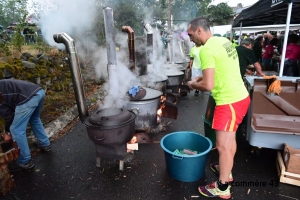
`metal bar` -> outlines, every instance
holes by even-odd
[[[241,42],[242,28],[242,21],[240,24],[240,28],[239,41],[239,46]]]
[[[89,116],[88,111],[83,84],[83,80],[81,76],[81,72],[79,64],[79,60],[78,58],[74,40],[68,35],[65,33],[60,33],[58,34],[54,34],[53,37],[55,42],[58,43],[62,43],[64,44],[69,55],[69,62],[72,79],[74,86],[74,91],[80,120],[83,122],[85,118]]]
[[[288,5],[288,9],[286,21],[286,27],[285,31],[284,40],[283,46],[281,59],[280,66],[279,77],[282,77],[284,65],[285,57],[286,53],[286,49],[288,37],[290,22],[291,15],[292,9],[292,7],[293,3],[289,3]]]
[[[113,12],[112,8],[108,7],[107,7],[103,9],[104,21],[105,29],[106,43],[107,51],[107,55],[108,65],[116,65],[116,51],[115,38],[114,21],[113,16]]]

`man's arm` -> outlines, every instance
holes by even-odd
[[[203,76],[196,77],[196,78],[188,82],[188,87],[189,85],[190,89],[196,89],[202,91],[211,91],[213,89],[214,85],[214,77],[215,69],[213,68],[209,68],[202,71],[203,72]]]
[[[253,64],[255,68],[258,75],[262,76],[266,75],[262,72],[262,68],[259,62],[256,62]]]
[[[189,67],[191,70],[192,68],[193,62],[193,58],[190,58]]]

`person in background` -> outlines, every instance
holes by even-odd
[[[212,125],[212,127],[216,132],[216,145],[219,155],[219,163],[209,165],[213,172],[219,174],[219,180],[205,186],[199,186],[198,189],[199,193],[207,197],[218,197],[228,199],[231,197],[229,181],[233,181],[231,173],[234,157],[236,150],[236,131],[239,125],[242,121],[247,111],[250,104],[250,100],[248,92],[240,75],[238,55],[235,48],[230,41],[223,37],[214,37],[210,30],[209,21],[201,16],[192,20],[188,26],[188,34],[193,42],[199,45],[203,45],[200,52],[200,58],[202,66],[202,76],[197,77],[188,82],[189,88],[204,91],[211,91],[213,97],[216,103]]]
[[[263,43],[262,47],[263,45],[263,48],[265,48],[269,45],[270,41],[269,33],[264,33],[263,36],[264,38]]]
[[[247,66],[249,65],[253,65],[256,70],[258,76],[264,76],[264,74],[262,71],[262,70],[261,66],[257,60],[253,51],[252,52],[252,48],[253,46],[255,41],[254,40],[250,38],[247,38],[242,41],[241,45],[236,47],[236,48],[238,55],[241,75],[243,78],[247,70]]]
[[[40,86],[30,82],[20,80],[12,79],[2,79],[0,82],[0,91],[1,95],[0,110],[0,116],[4,118],[5,122],[5,130],[7,135],[11,135],[13,140],[15,140],[20,149],[20,155],[17,161],[11,162],[8,166],[9,170],[14,171],[19,171],[23,169],[30,169],[34,167],[34,164],[32,160],[26,134],[26,129],[29,122],[33,133],[38,140],[37,147],[38,147],[47,152],[51,151],[50,142],[46,134],[42,123],[40,117],[40,113],[43,105],[45,94],[44,90]]]
[[[252,48],[253,51],[255,55],[256,59],[258,62],[262,62],[262,43],[263,37],[262,35],[258,35],[255,40],[255,42]]]
[[[193,79],[197,77],[202,75],[201,64],[200,56],[201,44],[195,44],[195,45],[190,51],[190,61],[189,65],[191,70],[192,70],[192,74],[191,79]],[[195,90],[195,91],[194,95],[197,96],[199,95],[199,90]]]
[[[29,29],[30,28],[26,27],[23,29],[23,34],[25,39],[25,43],[26,45],[30,43]]]
[[[277,47],[278,51],[278,52],[282,52],[283,45],[284,41],[284,34],[282,31],[281,33],[277,38],[279,39],[278,48]]]
[[[233,37],[232,42],[232,43],[235,47],[239,45],[237,44],[235,39]],[[230,40],[230,37],[227,37],[228,40]]]
[[[299,72],[298,62],[300,59],[300,47],[297,43],[299,38],[299,36],[295,34],[292,34],[288,36],[288,43],[286,49],[285,61],[284,64],[283,75],[286,76],[298,77],[300,75]]]
[[[262,63],[265,70],[269,70],[270,68],[272,57],[273,59],[274,51],[275,47],[277,47],[279,40],[277,38],[273,38],[270,42],[268,46],[265,49],[265,51],[262,57]]]

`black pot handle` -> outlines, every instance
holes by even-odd
[[[104,137],[103,137],[99,139],[95,136],[94,135],[94,140],[98,141],[102,141],[106,138]]]

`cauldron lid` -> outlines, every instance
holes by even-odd
[[[131,120],[133,113],[125,109],[121,108],[104,108],[106,109],[102,109],[98,110],[89,117],[89,123],[95,126],[107,127],[112,126],[118,126],[126,123]]]
[[[143,88],[146,90],[146,94],[145,97],[141,98],[143,99],[137,100],[140,101],[154,99],[159,97],[160,99],[160,95],[161,97],[163,93],[161,91],[145,87]]]

